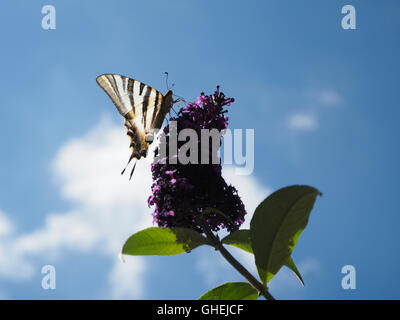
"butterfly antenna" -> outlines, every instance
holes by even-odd
[[[165,72],[166,76],[166,84],[167,90],[169,90],[168,81],[168,72]]]
[[[166,83],[167,91],[171,89],[175,86],[175,83],[172,84],[171,87],[169,87],[168,82],[168,72],[165,72],[166,76]]]
[[[131,180],[133,174],[137,163],[137,160],[136,160],[131,171],[130,175],[129,180]]]

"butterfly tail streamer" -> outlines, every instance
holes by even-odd
[[[126,170],[126,169],[131,161],[134,157],[134,154],[132,153],[126,165],[122,171],[121,174],[122,176]]]
[[[131,180],[133,174],[137,163],[137,160],[135,160],[135,162],[131,171],[130,175],[129,180]]]

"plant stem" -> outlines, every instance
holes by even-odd
[[[227,251],[221,242],[204,223],[203,228],[208,238],[211,242],[216,250],[220,251],[222,255],[241,275],[246,278],[251,285],[262,295],[269,300],[275,300],[273,296],[269,293],[266,287],[261,283],[239,262]]]

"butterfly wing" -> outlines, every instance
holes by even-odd
[[[165,97],[159,92],[153,88],[141,82],[124,76],[113,74],[104,74],[96,78],[96,80],[100,87],[106,92],[113,102],[119,112],[125,119],[125,126],[127,129],[127,133],[131,140],[132,157],[139,158],[146,155],[147,148],[152,141],[146,141],[146,134],[151,132],[155,129],[160,129],[166,114],[172,106],[172,92],[169,90]]]
[[[149,86],[145,85],[142,91],[134,85],[134,90],[132,94],[134,101],[138,101],[134,106],[134,110],[133,110],[135,122],[136,124],[141,126],[144,130],[146,134],[153,129],[160,129],[162,122],[161,120],[161,125],[157,120],[160,118],[162,107],[164,103],[164,96],[159,92],[153,88]]]
[[[129,98],[132,96],[135,80],[129,78],[124,76],[113,74],[104,74],[97,77],[96,80],[100,87],[106,92],[113,102],[120,114],[125,117],[134,107],[134,101]]]

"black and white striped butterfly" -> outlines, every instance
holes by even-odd
[[[134,158],[138,160],[142,157],[146,157],[148,148],[152,141],[155,129],[160,129],[166,115],[170,110],[174,102],[171,89],[163,95],[152,87],[128,77],[115,74],[104,74],[97,77],[96,80],[100,87],[106,92],[113,102],[119,112],[125,119],[125,126],[127,130],[127,134],[130,138],[131,142],[130,146],[132,153],[127,164]],[[131,173],[131,177],[136,164],[136,162]]]

